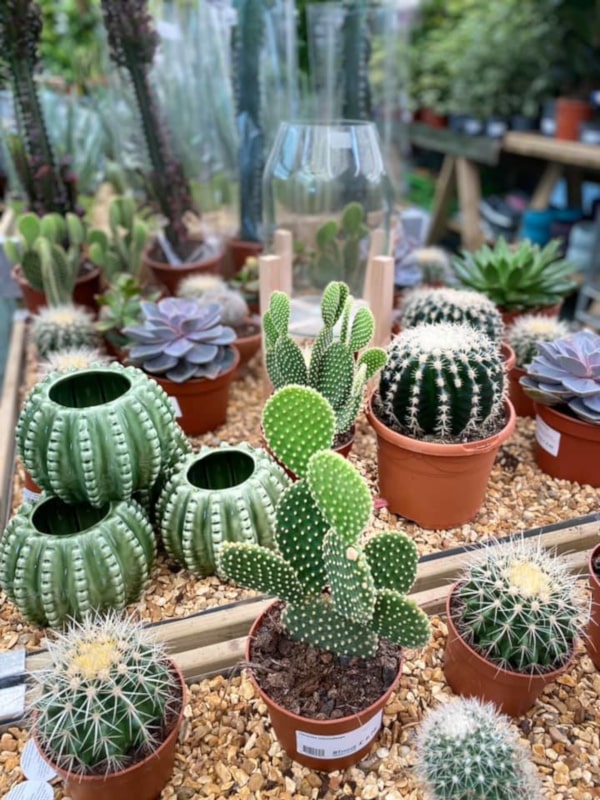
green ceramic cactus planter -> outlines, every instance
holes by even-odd
[[[100,507],[111,500],[130,498],[133,492],[152,486],[163,468],[170,460],[175,448],[174,413],[168,397],[156,383],[137,368],[111,364],[67,373],[54,373],[34,386],[25,402],[17,427],[17,445],[24,464],[35,482],[67,503],[86,502]]]
[[[91,610],[121,609],[139,598],[146,584],[156,553],[156,541],[151,525],[138,504],[132,500],[108,503],[98,508],[86,503],[66,504],[57,497],[44,495],[36,504],[24,504],[10,521],[0,541],[0,584],[27,620],[38,625],[60,627],[70,618],[80,619]]]
[[[251,542],[272,548],[276,505],[283,491],[290,483],[283,470],[262,450],[243,443],[236,446],[224,444],[219,448],[202,447],[201,452],[186,456],[172,472],[159,498],[156,514],[163,542],[171,558],[201,576],[214,574],[218,555],[224,542]]]

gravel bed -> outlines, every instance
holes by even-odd
[[[422,797],[411,775],[413,730],[426,709],[451,696],[440,669],[446,628],[443,622],[434,618],[435,639],[425,651],[407,655],[401,687],[388,705],[377,749],[356,768],[326,776],[293,764],[275,742],[261,700],[255,699],[251,685],[244,677],[218,677],[192,685],[176,770],[162,798],[280,798],[284,800],[311,798],[383,798],[387,800],[415,800]],[[600,490],[548,477],[535,466],[532,454],[534,421],[519,419],[513,436],[502,449],[493,469],[484,505],[473,522],[447,531],[427,531],[392,514],[385,508],[376,508],[372,528],[403,529],[413,538],[421,555],[568,519],[599,511]],[[519,725],[552,800],[589,800],[600,797],[600,676],[583,652],[574,669],[551,688]],[[185,615],[253,595],[213,577],[200,579],[172,564],[161,553],[142,601],[128,609],[144,620],[153,621]],[[194,440],[195,444],[217,445],[222,441],[260,444],[259,423],[265,391],[258,357],[249,366],[244,377],[233,384],[227,422],[220,430]],[[23,622],[18,611],[0,591],[0,650],[39,647],[46,632]],[[0,739],[0,797],[21,777],[17,756],[27,740],[27,731],[13,728]],[[376,446],[374,434],[361,415],[351,460],[366,477],[376,497]],[[18,464],[14,480],[14,507],[19,504],[23,479],[22,468]],[[27,384],[34,382],[33,355],[28,351]]]

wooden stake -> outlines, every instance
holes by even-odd
[[[375,331],[372,342],[373,346],[386,347],[390,340],[391,335],[394,291],[394,259],[389,256],[377,256],[369,259],[366,272],[364,294],[367,302],[375,318]]]

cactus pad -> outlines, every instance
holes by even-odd
[[[377,633],[404,647],[413,648],[420,648],[427,644],[431,635],[431,630],[428,616],[418,607],[414,601],[391,589],[384,588],[378,590],[376,604],[372,622],[372,629]]]
[[[406,534],[399,532],[383,532],[371,538],[365,546],[365,552],[377,590],[386,587],[403,594],[408,592],[413,584],[416,577],[418,560],[418,552],[414,543]]]
[[[375,656],[378,640],[369,627],[349,620],[335,611],[332,600],[326,594],[321,597],[310,598],[299,604],[288,604],[282,615],[282,621],[293,637],[338,654],[365,657]]]
[[[376,600],[375,585],[367,560],[362,549],[357,545],[347,545],[336,530],[330,530],[325,537],[323,544],[323,560],[330,587],[331,596],[336,612],[351,621],[368,625],[373,615]]]
[[[299,602],[303,596],[303,588],[294,569],[279,555],[255,544],[225,542],[223,546],[217,564],[219,571],[240,585],[252,588],[257,591],[275,595],[289,603]]]

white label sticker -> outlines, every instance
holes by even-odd
[[[36,492],[23,486],[22,493],[22,503],[34,503],[38,501],[41,496],[41,492]]]
[[[541,447],[553,456],[557,456],[559,451],[560,446],[561,434],[550,426],[538,415],[536,418],[536,440]]]
[[[30,780],[19,783],[11,789],[9,793],[4,796],[4,800],[53,800],[54,792],[49,783],[38,781],[28,781]]]
[[[25,777],[32,781],[50,781],[54,779],[57,774],[41,756],[34,740],[30,739],[25,746],[21,758],[21,768]]]
[[[341,758],[356,753],[372,741],[381,728],[383,710],[381,710],[364,725],[350,732],[329,736],[314,735],[300,731],[296,731],[296,745],[298,752],[317,759]]]
[[[170,399],[175,415],[176,418],[181,418],[183,415],[182,411],[177,398],[173,396],[170,396]]]

